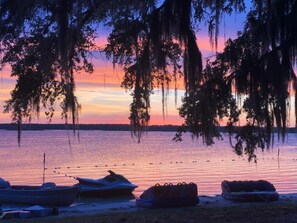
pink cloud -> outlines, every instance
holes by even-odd
[[[115,66],[101,54],[94,52],[94,56],[90,59],[94,64],[95,69],[93,74],[87,74],[82,72],[75,75],[76,87],[76,94],[82,106],[82,111],[80,115],[80,123],[121,123],[128,124],[129,108],[132,99],[130,95],[131,92],[126,92],[120,85],[124,74],[121,66]],[[150,124],[181,124],[182,120],[178,115],[174,101],[174,94],[170,94],[168,97],[167,115],[163,119],[162,108],[162,98],[161,93],[156,90],[155,96],[152,97],[151,120]],[[5,100],[9,99],[9,93],[14,87],[15,79],[10,77],[10,70],[8,66],[1,72],[0,91],[0,105],[2,108]],[[208,35],[198,34],[197,41],[204,58],[209,55],[215,53],[210,45]],[[102,33],[96,41],[98,46],[102,47],[107,43],[106,38],[106,34]],[[62,123],[60,116],[60,111],[58,103],[56,106],[57,111],[52,123]],[[10,114],[4,114],[0,112],[0,123],[10,122]],[[46,118],[43,112],[41,112],[39,121],[37,118],[32,121],[41,123],[47,122]],[[222,39],[219,39],[218,51],[222,50],[224,45]],[[178,83],[178,88],[183,90],[183,80],[181,79]],[[179,106],[181,102],[179,95],[178,102]],[[174,89],[174,85],[171,85],[170,89]]]

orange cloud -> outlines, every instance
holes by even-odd
[[[120,123],[129,124],[129,107],[132,99],[129,91],[127,92],[122,88],[120,86],[124,73],[121,66],[115,66],[101,54],[95,51],[92,58],[90,58],[94,65],[94,74],[79,73],[75,74],[76,92],[79,102],[83,106],[80,115],[80,123]],[[156,89],[154,94],[151,97],[151,120],[150,124],[181,124],[183,120],[178,115],[177,107],[179,107],[181,103],[181,98],[183,95],[183,80],[181,79],[178,83],[178,87],[180,90],[178,92],[177,105],[175,105],[173,86],[171,85],[167,99],[167,106],[165,110],[165,116],[163,116],[162,105],[162,94],[161,90]],[[1,73],[0,92],[0,106],[3,107],[4,101],[10,98],[9,92],[14,88],[15,79],[10,77],[10,68],[6,67]],[[198,35],[197,41],[203,56],[214,52],[212,49],[207,36]],[[52,122],[55,123],[61,123],[59,104],[56,104],[56,114]],[[97,45],[103,47],[106,43],[106,35],[102,34],[97,40]],[[10,115],[6,114],[0,113],[0,122],[5,123],[10,122]],[[36,119],[32,121],[41,123],[48,122],[43,112],[40,115],[40,120]],[[222,40],[220,40],[218,50],[223,50],[223,45]]]

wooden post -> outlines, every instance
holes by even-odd
[[[280,169],[279,155],[280,149],[278,146],[277,155],[277,159],[278,169]]]
[[[44,152],[43,161],[43,183],[45,183],[45,168],[46,170],[45,163],[46,156]]]

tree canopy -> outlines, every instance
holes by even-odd
[[[79,71],[93,72],[93,65],[90,61],[90,55],[95,50],[99,50],[95,43],[99,24],[109,26],[112,30],[108,37],[108,43],[104,51],[113,63],[123,64],[125,74],[121,87],[131,90],[132,102],[130,106],[130,120],[132,128],[132,135],[140,139],[150,119],[150,96],[154,89],[161,88],[163,93],[163,107],[166,100],[166,91],[171,83],[175,83],[180,78],[184,79],[185,93],[179,113],[186,120],[174,139],[180,140],[183,131],[189,131],[197,138],[201,137],[207,145],[214,144],[213,138],[222,138],[218,128],[222,119],[228,120],[227,123],[231,144],[238,154],[247,153],[252,160],[255,148],[259,147],[263,149],[270,146],[273,141],[273,131],[276,126],[280,137],[284,138],[287,126],[291,98],[296,94],[297,83],[294,70],[296,66],[297,46],[297,4],[295,0],[274,0],[254,1],[246,19],[245,26],[236,39],[227,41],[224,51],[217,54],[215,59],[208,60],[203,70],[202,56],[195,37],[199,34],[198,27],[207,22],[211,45],[216,49],[220,24],[223,13],[241,12],[246,9],[243,0],[165,0],[161,2],[153,0],[138,1],[88,0],[38,0],[32,1],[0,0],[0,50],[2,54],[1,65],[11,64],[11,75],[17,77],[17,83],[5,107],[5,112],[11,112],[13,120],[20,124],[26,119],[30,120],[33,115],[38,115],[42,107],[50,120],[54,113],[54,104],[59,100],[63,117],[67,123],[69,118],[74,125],[78,123],[78,110],[80,106],[75,96],[75,76]],[[295,113],[297,110],[297,104],[295,99]],[[242,116],[246,121],[242,125]]]

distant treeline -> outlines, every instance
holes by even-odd
[[[128,124],[81,124],[77,126],[75,126],[76,129],[81,130],[95,130],[114,131],[130,131],[131,129],[130,125]],[[22,130],[72,130],[74,126],[67,124],[23,124],[22,126]],[[147,131],[177,131],[177,130],[179,126],[175,125],[153,125],[147,127]],[[17,126],[16,124],[12,124],[6,123],[8,124],[0,124],[0,129],[11,130],[17,130]]]
[[[129,124],[81,124],[75,127],[75,128],[79,130],[94,130],[115,131],[128,131],[132,130]],[[39,131],[46,130],[72,130],[73,126],[69,124],[23,124],[22,126],[22,130],[28,130],[35,131],[41,130]],[[177,131],[180,126],[176,125],[152,125],[147,127],[146,131]],[[11,130],[17,130],[17,125],[15,124],[7,123],[5,124],[0,124],[0,129]],[[288,128],[287,131],[289,133],[295,133],[297,132],[296,128]],[[219,127],[219,131],[222,132],[227,132],[226,127],[222,126],[223,127]],[[277,132],[277,130],[275,127],[275,132]]]

